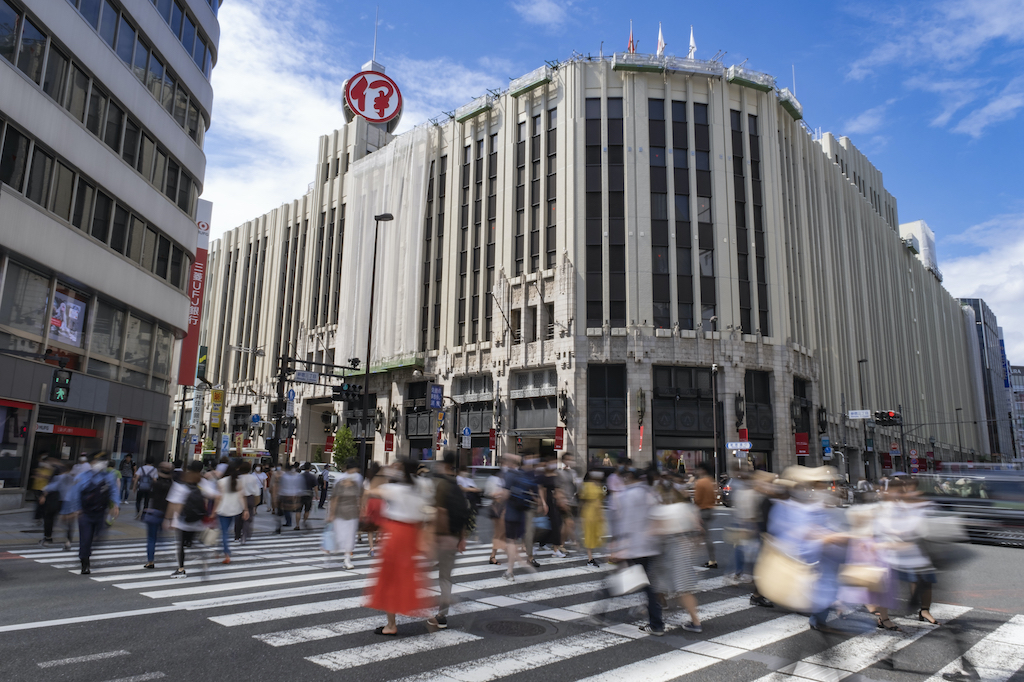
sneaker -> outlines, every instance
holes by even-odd
[[[447,621],[446,616],[438,615],[427,620],[427,624],[432,628],[441,629],[447,629]]]
[[[225,557],[221,563],[224,564],[230,564],[231,562],[231,558],[229,557]]]
[[[749,584],[753,582],[753,577],[749,574],[742,574],[739,579],[741,583]]]
[[[553,553],[553,557],[558,558],[566,558],[566,554],[559,550]]]
[[[71,547],[71,542],[69,541],[65,541],[63,545],[63,551],[69,551]]]
[[[751,605],[759,606],[767,608],[772,608],[775,606],[773,602],[764,597],[760,595],[751,595],[750,600]]]
[[[687,622],[689,623],[682,624],[681,628],[686,631],[696,633],[702,633],[702,626],[693,624],[692,622]]]
[[[511,583],[515,583],[515,578],[513,574],[508,572],[504,572],[506,573],[503,573],[503,578],[507,581]]]
[[[663,636],[665,633],[664,629],[660,629],[660,630],[652,628],[652,626],[648,624],[639,627],[639,631],[658,637]]]
[[[186,571],[183,568],[179,568],[175,572],[171,574],[170,578],[183,578],[187,577]]]
[[[52,544],[52,540],[47,538],[42,538],[39,543],[40,547],[48,547]]]
[[[350,560],[346,560],[343,565],[346,570],[350,570],[354,569],[354,565]]]
[[[537,560],[532,558],[527,561],[527,564],[535,568],[539,568],[541,565],[536,561]]]
[[[151,562],[143,565],[143,569],[155,569],[155,564]]]
[[[710,561],[702,565],[704,568],[713,569],[717,569],[718,565],[717,561]]]

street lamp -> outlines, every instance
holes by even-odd
[[[957,426],[958,438],[958,457],[957,461],[963,461],[963,451],[961,429],[961,425],[960,421],[961,417],[962,407],[955,408]]]
[[[363,387],[364,393],[363,420],[363,437],[361,441],[359,455],[361,472],[366,473],[366,458],[367,422],[370,413],[369,396],[369,379],[371,363],[371,353],[374,309],[375,277],[377,262],[379,223],[393,221],[394,217],[391,213],[383,213],[374,216],[375,223],[373,259],[371,273],[371,282],[369,308],[369,319],[367,331],[367,347]]]
[[[717,415],[717,404],[718,400],[717,389],[717,376],[719,369],[715,356],[714,332],[716,328],[717,316],[712,316],[708,321],[711,327],[712,339],[712,364],[713,412],[714,461],[716,482],[720,473],[720,464]]]
[[[866,401],[864,388],[862,368],[869,360],[868,359],[857,359],[859,387],[860,409],[869,409]],[[867,452],[868,439],[867,430],[867,420],[862,420],[864,444],[864,449],[861,458],[861,468],[864,468],[865,460]],[[865,470],[865,477],[870,479],[869,472]],[[872,469],[874,469],[873,456],[872,459]]]

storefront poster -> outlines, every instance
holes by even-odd
[[[86,318],[85,311],[86,304],[57,290],[54,294],[54,307],[50,323],[50,333],[52,338],[59,342],[75,346],[80,346],[84,324]]]

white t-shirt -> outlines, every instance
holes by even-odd
[[[253,475],[258,479],[262,489],[267,487],[268,475],[263,470]],[[255,494],[259,494],[258,492]]]
[[[240,515],[247,506],[244,499],[244,482],[240,476],[237,481],[236,490],[231,492],[231,477],[224,477],[217,481],[217,485],[221,496],[216,509],[216,514],[220,516],[231,517]]]
[[[457,476],[456,479],[457,484],[462,488],[467,489],[476,488],[476,485],[472,478],[468,477],[461,476]]]
[[[261,482],[256,474],[250,474],[241,475],[239,479],[243,492],[244,496],[259,496],[262,488]]]
[[[147,464],[139,468],[136,473],[137,478],[141,480],[143,477],[147,476],[153,479],[157,478],[158,473],[156,468],[152,466]]]
[[[384,517],[395,521],[414,524],[422,522],[424,518],[423,509],[425,502],[418,486],[401,483],[388,483],[380,486],[374,490],[385,500],[385,507],[382,513]]]
[[[184,484],[175,482],[168,493],[167,498],[168,504],[183,505],[191,492],[190,487]],[[172,521],[172,528],[188,531],[204,531],[206,527],[202,520],[190,523],[184,521],[179,508]],[[204,497],[212,499],[217,497],[218,492],[212,482],[207,479],[201,479],[198,485]]]

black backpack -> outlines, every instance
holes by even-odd
[[[186,500],[183,505],[182,513],[183,519],[186,523],[195,523],[201,521],[205,518],[207,510],[206,500],[198,486],[189,485],[190,491]]]
[[[468,524],[472,512],[470,504],[464,492],[453,479],[445,478],[444,481],[446,485],[445,506],[447,513],[450,533],[454,535],[460,535]]]
[[[530,509],[533,503],[533,497],[531,492],[528,487],[529,483],[526,479],[527,474],[521,471],[517,471],[512,478],[509,493],[509,503],[515,510],[524,511]]]
[[[108,477],[106,473],[98,475],[90,472],[91,478],[82,489],[81,494],[81,507],[83,512],[87,514],[100,514],[106,511],[110,503],[110,487],[108,481]]]

